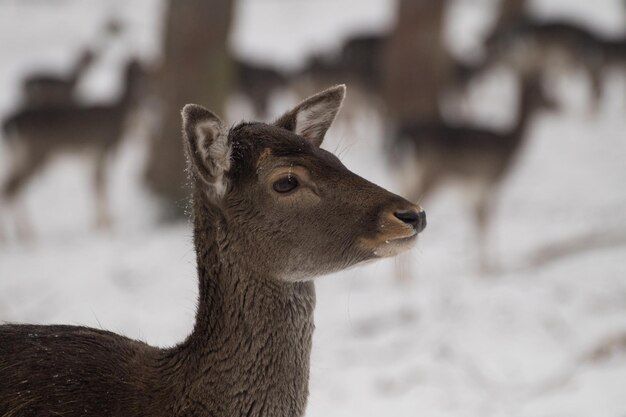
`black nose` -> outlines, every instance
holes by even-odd
[[[418,233],[422,232],[425,228],[427,223],[426,220],[426,215],[424,210],[417,211],[415,210],[410,210],[406,211],[400,211],[393,213],[398,219],[407,224],[412,226]]]

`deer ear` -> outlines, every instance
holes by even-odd
[[[228,141],[228,133],[221,119],[213,113],[201,106],[193,104],[188,104],[182,109],[183,129],[183,134],[187,156],[192,171],[200,177],[209,187],[217,198],[221,198],[225,193],[228,185],[224,174],[230,169],[231,161],[231,147]]]
[[[333,122],[340,108],[346,93],[346,85],[337,85],[321,92],[306,99],[278,119],[275,123],[276,126],[284,128],[293,132],[303,137],[316,146],[320,146],[327,131]]]

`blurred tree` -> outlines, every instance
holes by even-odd
[[[439,95],[443,88],[450,80],[452,68],[452,60],[444,45],[443,32],[443,21],[446,9],[447,1],[433,0],[402,0],[398,3],[397,22],[390,36],[385,59],[384,92],[390,119],[394,122],[422,120],[433,121],[440,119],[439,104]]]
[[[145,177],[148,186],[165,201],[168,215],[179,216],[184,213],[184,205],[180,201],[188,194],[184,187],[186,183],[185,164],[181,139],[181,127],[180,110],[186,103],[196,103],[206,106],[219,114],[223,114],[223,107],[230,90],[231,65],[227,43],[234,0],[169,0],[165,29],[163,60],[162,65],[156,77],[156,89],[162,105],[160,130],[156,132],[151,145]]]

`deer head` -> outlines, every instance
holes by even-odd
[[[195,198],[204,200],[201,205],[195,204],[195,216],[207,219],[229,239],[229,250],[236,250],[242,262],[249,262],[259,274],[289,281],[303,280],[342,269],[367,260],[395,255],[411,247],[425,226],[425,213],[420,207],[369,182],[350,171],[334,155],[320,147],[327,131],[333,122],[345,96],[345,86],[336,86],[306,99],[281,117],[274,124],[256,123],[242,123],[228,130],[216,115],[198,105],[188,105],[182,110],[184,135],[191,176],[196,188]],[[209,213],[198,213],[198,206]]]

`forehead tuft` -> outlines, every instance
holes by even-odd
[[[256,162],[257,169],[261,167],[265,162],[267,160],[272,156],[272,152],[270,148],[265,148],[261,153]]]
[[[232,128],[229,135],[230,139],[234,146],[244,149],[251,153],[246,156],[256,159],[269,150],[273,156],[279,157],[284,156],[294,156],[314,153],[314,146],[302,137],[282,128],[276,126],[263,123],[253,122],[255,123],[242,123]]]
[[[274,165],[275,160],[280,159],[282,163],[290,163],[305,167],[311,172],[321,174],[327,174],[348,171],[339,159],[331,153],[314,145],[302,137],[282,128],[262,123],[242,123],[233,127],[229,133],[229,138],[232,148],[232,155],[233,167],[228,174],[229,179],[235,184],[242,184],[249,181],[255,181],[259,173],[259,169]]]

